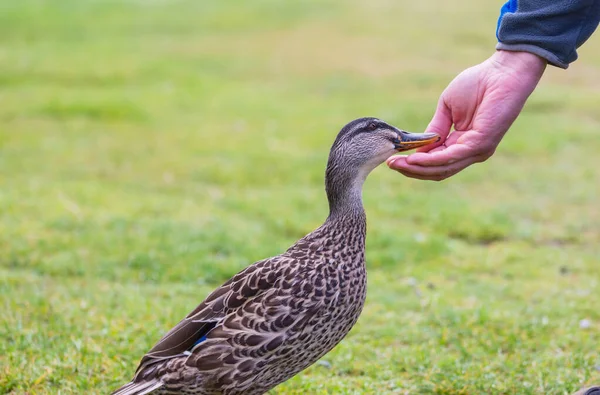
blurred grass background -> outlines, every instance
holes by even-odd
[[[422,131],[428,123],[440,92],[457,73],[491,55],[495,44],[494,29],[501,1],[337,1],[96,0],[25,0],[0,3],[0,378],[0,393],[24,394],[106,393],[130,379],[142,354],[214,287],[251,262],[280,252],[322,222],[328,212],[322,184],[327,152],[336,133],[348,120],[374,115],[408,130]],[[523,113],[492,159],[442,183],[417,182],[383,168],[372,173],[364,192],[369,222],[368,244],[369,294],[363,317],[345,341],[319,363],[273,391],[277,394],[474,394],[479,393],[566,394],[587,383],[600,383],[600,300],[598,187],[600,183],[600,41],[597,34],[580,51],[580,59],[567,71],[550,68]]]

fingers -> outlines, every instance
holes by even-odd
[[[443,166],[452,164],[477,155],[479,154],[473,151],[472,147],[462,144],[454,144],[447,147],[441,147],[437,150],[425,153],[419,152],[410,155],[406,158],[406,162],[411,165],[426,167]]]
[[[493,154],[496,146],[498,146],[486,141],[481,141],[480,134],[475,131],[467,131],[463,132],[455,131],[448,136],[444,145],[435,148],[428,152],[419,152],[406,156],[398,156],[389,158],[387,163],[390,168],[398,171],[404,175],[413,178],[425,180],[434,180],[439,181],[447,178],[459,172],[472,164],[485,161]]]
[[[443,96],[439,99],[435,114],[426,129],[426,132],[432,132],[437,133],[441,137],[439,141],[435,143],[419,148],[416,152],[427,152],[443,144],[450,131],[453,122],[451,112],[444,100]]]
[[[399,157],[391,157],[387,164],[390,168],[397,171],[406,176],[412,178],[424,180],[441,181],[459,172],[469,166],[482,160],[478,157],[469,157],[457,161],[453,163],[430,167],[411,164],[407,162],[407,157]]]

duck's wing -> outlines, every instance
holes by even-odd
[[[260,261],[244,269],[214,291],[201,303],[181,321],[166,334],[158,342],[142,359],[136,371],[136,378],[151,365],[164,360],[186,355],[185,352],[191,349],[195,344],[200,342],[216,324],[232,311],[240,307],[244,302],[262,292],[271,288],[282,272],[282,260],[290,260],[279,256]]]

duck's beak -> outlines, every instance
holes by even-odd
[[[398,135],[398,139],[394,141],[395,148],[398,152],[405,151],[417,148],[434,143],[440,140],[440,136],[435,133],[411,133],[401,130],[397,130]]]

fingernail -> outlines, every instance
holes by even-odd
[[[390,167],[394,166],[397,161],[401,158],[405,158],[408,156],[404,155],[396,155],[394,156],[393,156],[386,161],[388,166]]]

